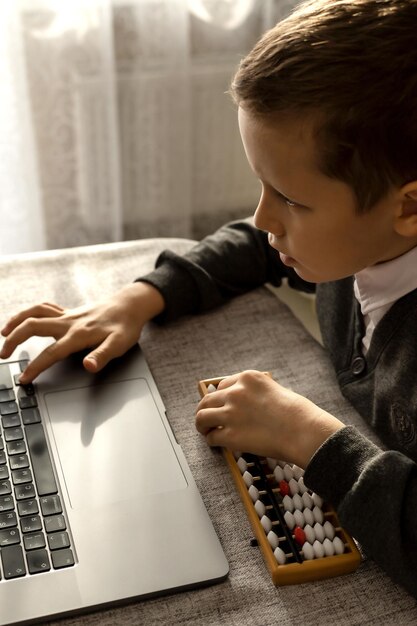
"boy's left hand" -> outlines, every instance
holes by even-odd
[[[294,463],[303,468],[307,466],[314,453],[329,436],[344,426],[339,420],[304,397],[280,385],[262,372],[249,370],[223,379],[218,385],[217,390],[204,396],[198,405],[196,417],[196,429],[205,436],[209,446],[219,446]]]

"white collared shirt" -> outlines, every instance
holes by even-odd
[[[360,305],[365,325],[366,332],[362,340],[364,352],[368,351],[375,327],[389,309],[398,299],[417,288],[417,246],[408,252],[390,261],[364,269],[355,275],[354,288],[354,294]]]

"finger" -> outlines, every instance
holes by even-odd
[[[60,316],[64,311],[64,309],[58,305],[47,303],[33,306],[20,312],[9,319],[1,330],[2,336],[7,336],[14,329],[25,320],[29,318],[51,317]]]
[[[225,417],[224,412],[216,408],[207,408],[198,410],[196,417],[195,423],[197,429],[201,434],[206,435],[214,428],[218,428],[220,427],[224,428],[225,424]]]
[[[129,342],[115,333],[112,333],[105,338],[96,348],[83,359],[83,364],[87,371],[93,372],[98,372],[114,358],[121,356],[131,347],[136,343],[136,340]]]
[[[217,390],[221,390],[229,387],[236,383],[238,379],[239,375],[240,374],[233,374],[235,375],[231,375],[224,378],[219,382],[217,386]]]
[[[11,333],[5,340],[0,353],[0,358],[8,358],[16,348],[19,345],[28,339],[33,336],[47,337],[51,336],[58,340],[67,331],[67,325],[62,323],[61,318],[49,318],[43,319],[29,318],[21,323],[18,327],[14,329]]]
[[[50,345],[45,349],[35,358],[31,361],[20,376],[20,382],[26,384],[31,382],[42,372],[57,362],[65,358],[71,354],[82,349],[83,345],[77,345],[74,341],[72,337],[64,336],[63,338]]]
[[[204,408],[219,408],[224,406],[225,394],[218,390],[209,393],[205,395],[201,398],[197,407],[197,411]]]
[[[209,446],[214,447],[227,447],[228,436],[225,428],[221,427],[211,429],[206,436],[206,440]]]

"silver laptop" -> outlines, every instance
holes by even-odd
[[[223,580],[228,575],[228,565],[183,453],[170,427],[160,395],[139,346],[108,365],[102,373],[91,375],[82,369],[80,355],[74,355],[41,374],[33,385],[23,387],[15,384],[25,362],[46,346],[44,340],[34,338],[18,349],[11,359],[0,361],[0,625],[13,624],[29,620],[40,620],[93,609],[103,605],[178,591]]]

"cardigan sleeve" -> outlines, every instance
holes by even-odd
[[[311,459],[304,476],[306,485],[335,507],[342,525],[360,544],[364,551],[389,574],[393,581],[403,586],[408,592],[417,598],[417,467],[413,460],[398,451],[380,449],[365,437],[353,426],[346,426],[327,439]]]
[[[280,285],[284,277],[288,278],[288,282],[292,287],[309,292],[314,292],[314,285],[300,279],[294,271],[282,264],[277,252],[269,246],[266,233],[253,226],[248,219],[229,223],[194,246],[189,252],[182,256],[166,250],[157,258],[155,270],[144,276],[137,279],[151,284],[159,290],[164,298],[166,307],[163,313],[154,320],[158,322],[166,322],[187,314],[201,313],[222,304],[231,298],[247,292],[268,282],[276,286]]]

